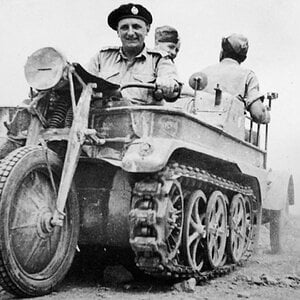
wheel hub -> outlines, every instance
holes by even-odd
[[[195,228],[197,233],[198,233],[199,237],[203,238],[207,237],[206,236],[205,226],[201,225],[202,224],[197,224],[197,227]]]
[[[51,220],[53,215],[51,211],[47,208],[44,208],[40,213],[38,218],[37,227],[37,231],[40,238],[45,239],[53,232],[54,228],[51,224]]]

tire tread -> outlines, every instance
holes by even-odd
[[[4,189],[6,181],[11,171],[21,158],[32,151],[36,150],[41,148],[37,146],[25,146],[15,150],[9,154],[6,158],[2,159],[0,163],[0,201],[2,201],[2,193]],[[28,297],[28,295],[21,291],[12,281],[8,275],[7,269],[5,265],[2,253],[2,246],[0,242],[0,285],[8,292],[12,294],[16,295],[20,297]]]

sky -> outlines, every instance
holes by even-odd
[[[133,3],[142,4],[150,10],[154,20],[146,41],[147,47],[154,47],[154,27],[168,24],[177,28],[181,37],[181,50],[176,61],[178,71],[182,81],[187,83],[190,75],[218,61],[221,38],[235,32],[244,34],[249,40],[249,53],[244,66],[254,70],[259,80],[262,92],[279,92],[279,97],[272,104],[268,160],[268,167],[290,171],[294,176],[296,188],[296,201],[300,199],[300,166],[298,154],[300,154],[300,120],[299,116],[300,104],[299,94],[300,80],[299,72],[300,68],[300,1],[294,0],[141,0]],[[111,11],[127,1],[99,0],[0,0],[0,69],[1,91],[0,106],[19,104],[29,94],[24,75],[24,66],[29,55],[41,47],[52,46],[63,52],[70,62],[79,62],[84,65],[101,47],[121,44],[116,34],[107,24],[107,16]],[[300,202],[295,208],[300,211]]]

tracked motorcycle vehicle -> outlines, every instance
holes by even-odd
[[[191,77],[191,85],[195,90],[195,96],[178,100],[175,104],[162,106],[158,105],[131,106],[122,98],[121,91],[125,88],[139,88],[156,89],[154,84],[131,84],[121,87],[89,74],[78,64],[69,64],[59,52],[52,48],[42,48],[29,57],[25,67],[25,74],[31,89],[31,98],[24,111],[19,112],[11,123],[7,123],[9,147],[4,143],[1,149],[0,182],[0,282],[4,289],[18,296],[36,296],[50,293],[61,281],[71,266],[76,248],[86,245],[100,245],[106,248],[133,249],[136,266],[145,273],[165,278],[178,279],[194,277],[198,280],[210,278],[230,271],[238,264],[250,256],[258,236],[263,207],[278,214],[277,225],[287,204],[293,204],[292,178],[285,177],[285,187],[270,184],[270,173],[266,167],[266,148],[261,149],[262,129],[258,125],[255,133],[252,119],[248,132],[245,128],[246,119],[243,104],[232,97],[218,90],[214,96],[200,91],[205,86],[205,76],[199,73]],[[267,198],[275,193],[278,200]],[[264,146],[268,143],[266,131]],[[269,95],[270,102],[275,95]]]

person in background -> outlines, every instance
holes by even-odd
[[[152,15],[146,8],[141,5],[131,3],[122,5],[110,13],[108,17],[108,24],[117,34],[121,41],[121,46],[117,46],[102,48],[91,60],[88,65],[88,70],[93,74],[101,77],[109,81],[120,85],[133,82],[142,83],[156,83],[157,87],[161,92],[164,99],[168,101],[175,101],[180,93],[180,85],[176,68],[172,60],[168,57],[167,53],[157,50],[150,50],[145,45],[145,38],[148,34],[152,21]],[[154,102],[153,91],[142,88],[129,88],[122,91],[123,96],[131,101],[132,104],[150,104]]]
[[[204,91],[211,93],[214,93],[218,83],[220,89],[235,96],[244,102],[246,110],[250,112],[251,116],[256,123],[268,123],[270,120],[270,115],[268,110],[264,105],[262,101],[263,97],[259,90],[259,85],[258,80],[255,74],[252,70],[242,67],[241,65],[247,57],[248,47],[249,49],[248,39],[244,36],[240,34],[234,34],[222,39],[219,63],[214,65],[209,66],[201,71],[207,75],[208,83]]]
[[[167,52],[170,58],[174,61],[178,54],[180,49],[181,43],[178,31],[173,27],[168,25],[164,25],[164,26],[157,27],[155,30],[155,49],[162,51]],[[193,97],[194,95],[194,91],[187,85],[183,84],[181,87],[181,91],[180,96],[183,97]]]
[[[180,39],[178,33],[178,31],[173,27],[166,25],[165,26],[161,26],[156,28],[155,31],[155,48],[163,51],[167,52],[173,61],[176,57],[180,49]]]

